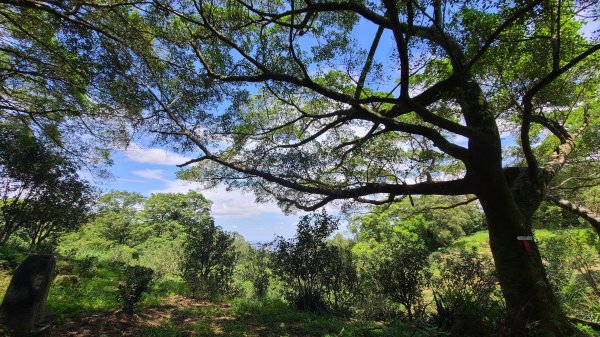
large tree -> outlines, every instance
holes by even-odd
[[[146,201],[145,197],[138,193],[123,191],[112,191],[99,197],[96,206],[96,212],[94,221],[94,225],[99,227],[103,237],[112,242],[117,244],[124,245],[135,246],[141,243],[150,236],[151,231],[140,219],[139,215]]]
[[[87,220],[94,197],[94,191],[88,183],[80,178],[77,171],[80,168],[58,152],[49,144],[40,143],[28,130],[12,125],[0,125],[0,245],[5,244],[15,233],[22,233],[28,241],[31,251],[37,251],[43,243],[56,239],[59,235],[76,229]]]
[[[174,239],[185,232],[185,224],[191,219],[198,218],[209,212],[211,202],[198,192],[189,190],[186,194],[180,193],[159,193],[153,194],[144,202],[144,208],[139,215],[142,222],[153,230],[156,236],[163,236],[172,239]]]
[[[598,52],[597,32],[581,20],[596,16],[595,1],[532,0],[526,1],[367,1],[175,1],[86,3],[78,1],[70,5],[42,1],[14,0],[5,8],[45,13],[89,30],[110,63],[105,70],[119,83],[117,97],[127,93],[128,104],[139,109],[150,130],[180,150],[199,149],[196,165],[182,174],[184,178],[215,181],[254,191],[259,200],[276,199],[285,207],[313,210],[335,201],[348,200],[381,204],[413,195],[476,195],[485,212],[495,264],[506,301],[513,335],[525,334],[527,329],[545,336],[562,336],[578,333],[568,322],[548,284],[537,246],[524,244],[517,238],[532,236],[531,218],[580,138],[597,124]],[[96,82],[95,87],[111,86],[111,82]]]

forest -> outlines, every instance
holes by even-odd
[[[0,297],[0,333],[17,336],[321,336],[600,336],[600,52],[600,8],[597,0],[456,1],[452,0],[149,0],[0,0]],[[214,200],[205,197],[214,189],[252,199],[253,207],[276,205],[283,213],[296,215],[295,234],[254,242],[216,221]],[[114,170],[139,143],[177,158],[167,163],[187,192],[134,191]],[[138,158],[144,177],[170,183],[148,158]],[[122,182],[113,189],[102,188],[102,181]],[[273,224],[257,221],[252,226],[276,228]]]
[[[486,224],[480,208],[473,203],[463,205],[458,198],[420,197],[418,210],[408,202],[399,202],[387,207],[374,207],[369,214],[352,217],[346,231],[336,231],[342,220],[323,211],[301,216],[294,238],[275,237],[271,242],[250,243],[237,233],[225,231],[215,223],[210,214],[211,202],[197,192],[153,194],[147,198],[134,192],[112,191],[95,200],[94,214],[76,230],[34,246],[26,227],[17,232],[2,248],[0,290],[4,292],[10,280],[10,273],[31,250],[54,254],[58,259],[54,281],[48,297],[47,308],[58,322],[45,333],[49,336],[130,336],[504,336],[508,334],[504,324],[506,305],[501,294],[486,233]],[[566,312],[582,330],[597,336],[600,294],[597,289],[600,240],[585,221],[548,202],[535,218],[534,226],[550,282]],[[453,205],[451,213],[435,205]]]

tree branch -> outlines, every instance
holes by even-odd
[[[370,70],[374,56],[378,46],[379,42],[384,30],[383,26],[379,26],[374,38],[365,63],[358,81],[354,96],[354,98],[359,99],[361,95],[367,75]]]
[[[546,200],[551,202],[557,206],[574,214],[586,220],[593,228],[600,237],[600,215],[595,213],[588,209],[584,207],[575,204],[565,199],[561,199],[555,196],[547,195],[545,198]]]
[[[557,122],[546,117],[545,116],[536,114],[531,116],[531,121],[539,124],[543,126],[550,131],[557,137],[558,137],[561,143],[566,142],[570,137],[570,135],[566,129],[561,125]]]
[[[481,58],[503,31],[509,27],[513,23],[529,11],[543,1],[541,0],[535,0],[521,8],[514,13],[507,19],[498,27],[490,35],[474,57],[468,62],[466,68],[469,69]]]
[[[533,99],[535,95],[547,85],[551,83],[557,78],[575,66],[598,50],[600,50],[600,44],[597,44],[590,47],[585,51],[560,68],[551,72],[535,84],[524,96],[522,101],[523,109],[522,125],[521,127],[520,138],[525,158],[527,162],[530,176],[535,179],[537,176],[537,161],[531,147],[529,133],[533,111]],[[568,151],[570,153],[572,149]]]

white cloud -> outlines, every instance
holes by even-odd
[[[135,143],[131,143],[123,152],[130,160],[141,163],[145,163],[167,165],[175,165],[184,163],[190,160],[191,158],[166,150],[158,148],[144,148]]]
[[[115,180],[117,180],[117,181],[133,183],[144,183],[147,181],[136,179],[120,178],[119,178]]]
[[[212,189],[202,189],[199,183],[180,180],[168,180],[161,177],[155,179],[165,181],[166,184],[164,188],[150,191],[153,193],[185,193],[192,189],[200,192],[207,198],[213,202],[212,213],[216,220],[246,219],[256,217],[262,214],[267,213],[281,214],[282,212],[275,203],[256,203],[252,194],[243,194],[238,191],[228,191],[222,186]],[[145,170],[149,172],[155,170]]]
[[[162,181],[169,182],[169,180],[164,178],[164,171],[160,169],[147,169],[143,170],[133,171],[131,173],[133,174],[147,179],[158,180]]]

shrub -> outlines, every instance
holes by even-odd
[[[238,234],[235,239],[234,244],[238,253],[238,259],[236,263],[236,282],[240,289],[244,289],[245,297],[261,300],[266,298],[271,280],[270,253],[267,249],[267,245],[261,244],[258,248],[245,241],[243,237]]]
[[[182,239],[178,238],[174,239],[156,238],[151,237],[148,240],[138,247],[140,251],[139,264],[144,266],[151,267],[156,273],[158,278],[166,276],[171,277],[179,275],[179,268],[181,264],[182,243]]]
[[[339,313],[348,313],[349,310],[359,290],[360,282],[356,266],[356,261],[354,255],[349,247],[344,247],[332,246],[330,249],[329,259],[325,265],[322,281],[324,290],[327,295],[328,302],[333,309]]]
[[[237,257],[237,253],[233,248],[233,237],[215,224],[212,218],[206,216],[200,219],[190,220],[186,225],[186,236],[184,242],[182,263],[181,267],[183,276],[194,296],[219,296],[231,293],[233,289],[232,284],[235,262]]]
[[[490,335],[493,330],[498,327],[503,311],[503,306],[499,299],[497,281],[491,257],[480,255],[474,250],[462,250],[457,253],[447,254],[439,266],[440,275],[432,279],[431,287],[433,291],[436,310],[432,316],[434,323],[443,330],[448,332],[453,336],[475,336]]]
[[[250,261],[248,275],[252,284],[253,292],[253,296],[257,299],[261,300],[266,298],[271,276],[271,271],[269,267],[270,262],[269,257],[269,253],[263,246],[258,249],[253,249],[250,254]]]
[[[541,254],[545,261],[548,278],[565,310],[569,314],[580,318],[600,322],[600,306],[596,303],[600,303],[600,272],[596,269],[600,262],[597,246],[599,242],[597,235],[591,231],[575,231],[564,231],[559,235],[554,235],[540,241]]]
[[[124,271],[124,282],[119,285],[119,299],[123,305],[123,311],[129,314],[133,314],[135,305],[142,299],[142,295],[150,290],[150,282],[152,281],[154,273],[152,269],[140,266],[127,266]]]
[[[384,294],[388,296],[395,302],[403,305],[409,320],[413,321],[415,317],[415,311],[422,303],[422,292],[430,275],[428,271],[428,252],[423,246],[406,244],[407,245],[396,245],[390,248],[389,253],[382,259],[378,262],[376,278]]]
[[[83,277],[90,275],[95,269],[98,262],[98,257],[87,255],[73,261],[74,269],[76,273]]]
[[[310,311],[320,311],[326,309],[325,300],[322,288],[324,284],[325,271],[332,260],[333,254],[333,249],[326,241],[327,237],[338,227],[338,221],[324,212],[320,214],[316,213],[303,216],[298,224],[296,236],[292,239],[277,238],[272,244],[274,248],[273,257],[273,268],[289,290],[288,298],[300,309]]]
[[[76,286],[80,282],[79,278],[75,275],[59,275],[55,278],[54,282],[56,285],[64,287],[71,287]]]

